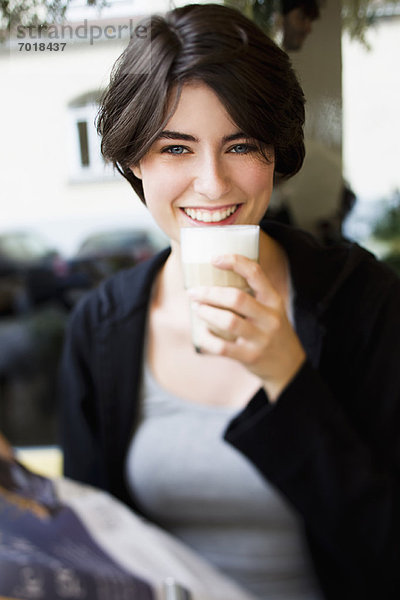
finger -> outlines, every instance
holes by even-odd
[[[200,304],[196,302],[192,306],[193,310],[212,330],[215,334],[220,335],[226,339],[236,340],[240,336],[249,339],[258,340],[261,336],[260,332],[250,320],[246,319],[234,312],[205,304]]]
[[[242,316],[255,321],[265,318],[265,312],[267,308],[247,293],[236,288],[230,287],[224,287],[215,286],[211,287],[200,287],[192,288],[187,292],[192,299],[199,303],[229,310]]]
[[[240,275],[248,282],[249,286],[253,291],[255,295],[261,302],[277,307],[281,305],[281,297],[271,283],[269,279],[262,269],[258,262],[237,254],[230,254],[217,257],[212,261],[214,266],[226,270],[231,270]]]
[[[243,337],[239,337],[233,341],[222,338],[217,335],[212,331],[205,329],[201,333],[198,341],[201,353],[227,357],[238,361],[245,365],[251,365],[257,356],[256,346]]]

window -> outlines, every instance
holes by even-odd
[[[87,121],[78,121],[77,123],[79,140],[80,150],[80,159],[82,167],[86,167],[90,165],[89,158],[88,135],[88,126]]]
[[[98,108],[100,92],[89,92],[75,99],[70,103],[68,108],[69,112],[69,146],[70,166],[69,173],[71,182],[96,181],[107,180],[115,178],[115,174],[111,165],[105,163],[100,150],[100,138],[97,133],[95,126],[95,120]]]

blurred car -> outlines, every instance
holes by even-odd
[[[77,285],[77,278],[70,274],[68,264],[60,253],[35,232],[25,231],[0,232],[0,420],[2,427],[14,444],[54,443],[56,439],[57,422],[56,413],[56,378],[66,319],[70,307],[66,295],[72,284]]]
[[[132,266],[150,257],[167,244],[164,239],[151,232],[135,229],[125,229],[99,233],[86,238],[73,258],[66,260],[37,235],[25,232],[0,233],[0,421],[4,432],[13,444],[20,446],[57,443],[58,422],[56,397],[58,365],[69,310],[87,290],[98,284],[100,280],[121,268]]]
[[[103,279],[121,269],[131,267],[153,256],[162,248],[167,245],[165,238],[155,232],[142,229],[131,228],[127,229],[115,229],[92,234],[83,241],[74,257],[69,261],[73,272],[86,274],[91,280],[92,285],[96,285]]]
[[[60,304],[66,308],[71,308],[66,292],[72,287],[88,287],[88,281],[81,277],[72,276],[68,263],[55,248],[51,247],[37,232],[23,231],[13,231],[0,233],[0,315],[19,314],[39,305],[49,302],[54,302]]]

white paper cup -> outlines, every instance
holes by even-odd
[[[258,262],[259,252],[259,226],[253,225],[228,225],[226,226],[210,226],[186,227],[181,229],[181,256],[185,288],[188,289],[199,286],[225,286],[235,287],[251,293],[250,289],[246,280],[238,274],[231,271],[219,269],[212,264],[212,258],[227,254],[238,254]],[[194,346],[198,351],[201,332],[208,326],[191,309],[192,337]],[[220,331],[214,330],[220,335]]]

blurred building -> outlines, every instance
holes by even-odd
[[[2,114],[7,115],[2,126],[2,171],[0,180],[2,203],[0,229],[35,229],[46,235],[53,244],[68,254],[74,252],[81,240],[97,230],[130,225],[155,227],[150,217],[127,183],[108,166],[104,164],[99,151],[99,140],[93,124],[101,91],[106,87],[113,64],[135,32],[138,20],[149,11],[149,4],[143,0],[114,0],[100,12],[94,7],[87,6],[84,0],[72,0],[68,16],[68,23],[63,29],[33,30],[21,29],[8,46],[0,47],[0,63],[3,83],[0,104]],[[167,0],[152,0],[151,10],[162,11],[169,7]]]
[[[3,202],[0,228],[33,228],[45,234],[63,253],[72,254],[84,237],[96,230],[125,225],[154,227],[152,220],[127,183],[104,164],[99,152],[99,141],[93,125],[99,94],[107,84],[113,63],[127,44],[129,35],[134,35],[137,22],[145,13],[169,9],[168,0],[114,0],[102,11],[86,5],[85,0],[73,0],[68,15],[73,34],[66,27],[58,39],[53,31],[37,39],[27,32],[11,42],[11,47],[0,49],[1,72],[5,85],[0,100],[1,113],[7,116],[2,127],[3,146],[1,186]],[[308,115],[307,136],[329,147],[341,163],[341,62],[340,45],[341,31],[340,12],[338,4],[329,1],[302,51],[292,56],[308,97]]]
[[[98,230],[130,225],[157,228],[127,183],[104,164],[99,152],[99,141],[93,125],[100,93],[106,87],[113,64],[135,31],[138,20],[149,12],[162,12],[174,5],[185,4],[185,0],[171,3],[167,0],[110,0],[102,10],[87,5],[86,0],[72,0],[68,15],[73,34],[67,29],[58,37],[44,35],[39,39],[24,32],[7,46],[0,46],[0,64],[3,85],[0,106],[3,115],[1,155],[2,167],[0,178],[2,203],[0,229],[35,229],[66,254],[72,254],[84,238]],[[279,190],[274,202],[285,201],[290,208],[295,224],[315,232],[317,222],[332,217],[340,201],[344,171],[357,196],[374,187],[375,197],[380,183],[377,171],[366,165],[369,132],[385,132],[386,148],[374,156],[380,160],[379,171],[387,182],[399,169],[387,170],[395,161],[398,136],[391,136],[393,111],[388,115],[384,107],[390,99],[391,107],[397,103],[400,85],[395,86],[396,42],[399,32],[400,18],[380,19],[376,29],[371,30],[372,46],[385,49],[385,58],[374,59],[374,52],[369,57],[357,42],[350,45],[346,37],[344,47],[351,68],[344,69],[346,120],[344,137],[342,124],[342,27],[340,3],[326,0],[301,51],[289,53],[306,94],[306,137],[308,154],[303,171]],[[357,80],[355,60],[364,61]],[[346,163],[343,168],[342,151],[345,139]],[[374,113],[368,117],[372,101]]]

